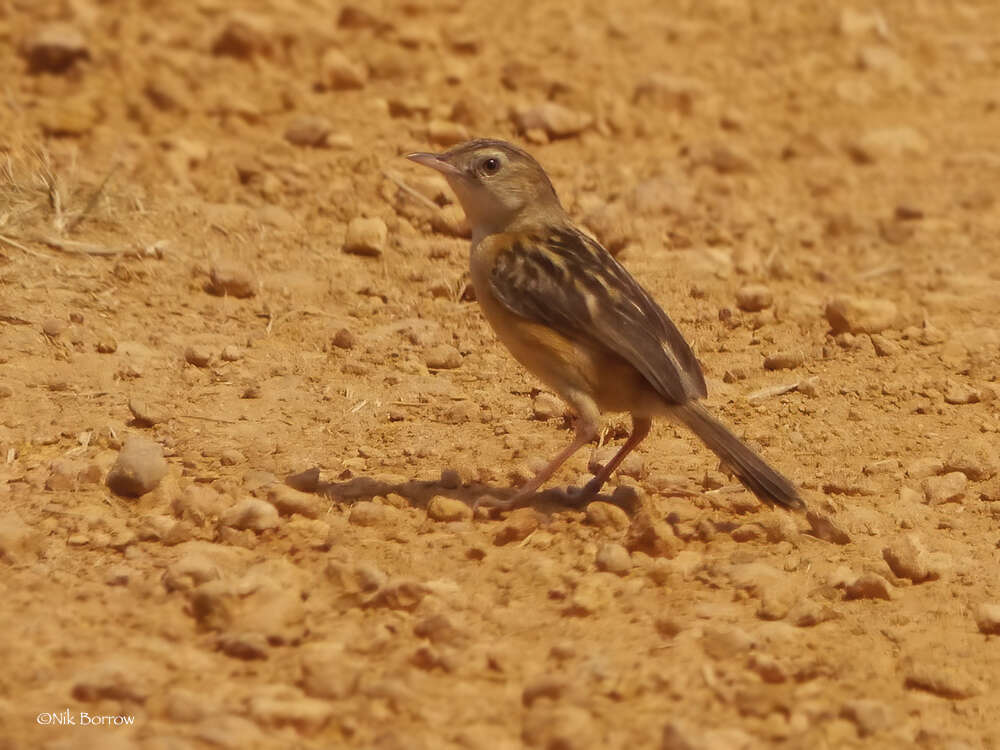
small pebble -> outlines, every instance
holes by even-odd
[[[384,524],[387,518],[389,511],[386,506],[370,501],[362,501],[354,504],[351,509],[348,519],[351,524],[365,527],[369,527]]]
[[[343,247],[345,253],[371,257],[379,257],[382,253],[387,239],[388,231],[386,224],[380,217],[356,217],[349,222]]]
[[[617,531],[623,531],[627,529],[630,523],[629,517],[623,509],[611,503],[600,501],[588,503],[586,510],[587,522],[599,528]]]
[[[462,355],[455,347],[448,344],[440,344],[424,352],[423,359],[427,367],[431,369],[454,369],[460,367],[462,363]]]
[[[331,342],[335,347],[343,349],[351,349],[357,344],[357,337],[353,332],[346,328],[342,328],[335,332],[335,333],[331,339]]]
[[[79,60],[90,59],[89,47],[81,32],[75,27],[65,23],[53,23],[43,27],[29,40],[24,44],[22,51],[28,62],[30,72],[34,74],[44,72],[60,74],[66,72]]]
[[[107,354],[113,353],[117,351],[117,342],[113,337],[105,335],[100,339],[96,345],[96,350],[98,353]]]
[[[339,49],[331,48],[324,53],[320,63],[321,82],[332,90],[360,89],[365,86],[367,79],[367,72],[363,66],[353,61]]]
[[[222,513],[220,520],[221,525],[240,530],[262,531],[278,527],[280,523],[278,510],[271,503],[255,498],[248,498],[239,502]]]
[[[939,578],[939,572],[933,568],[931,557],[917,535],[912,533],[903,535],[895,540],[888,546],[883,549],[883,557],[896,577],[909,579],[914,583],[918,583]]]
[[[138,497],[153,490],[167,474],[168,467],[161,445],[144,437],[130,437],[126,441],[106,479],[107,486],[118,495],[129,497]]]
[[[211,268],[209,282],[206,288],[210,293],[220,296],[230,296],[238,298],[247,298],[256,295],[258,283],[247,267],[233,263],[218,263]]]
[[[532,508],[521,508],[511,512],[503,522],[502,526],[495,536],[493,541],[496,546],[502,546],[509,543],[522,541],[539,527],[539,518],[537,512]]]
[[[184,353],[185,361],[196,367],[202,368],[206,367],[212,362],[214,355],[211,349],[207,346],[193,345],[186,348]]]
[[[845,588],[845,599],[875,599],[892,600],[892,586],[884,577],[872,572],[863,574]]]
[[[921,484],[925,502],[932,505],[936,505],[951,502],[961,502],[965,495],[968,481],[963,472],[955,471],[939,476],[933,476],[923,479]]]
[[[845,703],[841,710],[840,716],[855,724],[861,737],[867,737],[889,728],[895,723],[895,716],[892,708],[883,702],[871,699],[854,699]]]
[[[327,137],[333,130],[332,123],[324,117],[306,115],[295,118],[291,121],[284,132],[284,138],[293,145],[305,147],[325,147]]]
[[[806,514],[806,518],[810,525],[812,533],[818,538],[840,545],[845,545],[851,542],[850,535],[842,528],[830,517],[815,510],[809,510]]]
[[[922,690],[941,697],[951,699],[967,699],[984,693],[985,686],[957,665],[945,664],[934,661],[932,655],[927,655],[911,660],[905,670],[904,686],[908,688]]]
[[[430,500],[427,507],[428,517],[436,521],[444,522],[465,521],[471,520],[473,516],[472,508],[467,504],[459,500],[440,495],[436,495]]]
[[[898,312],[895,304],[885,299],[866,299],[844,296],[839,296],[826,305],[826,317],[835,335],[846,331],[853,334],[866,333],[879,333],[884,330],[893,327],[896,323]]]
[[[875,333],[870,336],[872,343],[877,355],[881,357],[890,357],[899,355],[902,351],[902,347],[896,342],[880,334]]]
[[[788,369],[796,369],[804,363],[805,359],[804,353],[800,351],[787,351],[773,354],[766,357],[764,361],[764,368],[770,371]]]
[[[560,418],[565,414],[566,408],[565,404],[557,397],[551,393],[541,392],[532,400],[532,409],[533,417],[538,420],[545,421],[556,418]]]
[[[625,547],[617,543],[606,543],[601,545],[596,554],[595,562],[598,569],[604,571],[620,575],[625,575],[632,567],[632,559]]]
[[[133,416],[135,425],[142,427],[151,427],[166,420],[166,417],[158,410],[153,408],[144,400],[137,398],[132,398],[129,402],[128,407]]]
[[[749,312],[759,312],[772,306],[774,301],[773,294],[769,287],[762,285],[747,285],[737,290],[736,294],[737,306],[742,310]]]
[[[224,347],[220,355],[222,360],[228,362],[235,362],[240,360],[243,356],[242,350],[236,344],[229,344]]]
[[[982,603],[975,608],[975,621],[981,633],[988,635],[1000,635],[1000,603]]]
[[[593,117],[588,114],[574,110],[554,102],[545,102],[537,106],[515,109],[513,117],[514,121],[519,130],[525,133],[536,131],[542,131],[550,138],[554,139],[571,137],[579,134],[590,127],[594,121]]]
[[[431,120],[428,126],[428,141],[440,146],[447,147],[469,140],[469,132],[463,125],[449,121],[441,120]]]
[[[55,318],[49,318],[44,321],[42,325],[42,330],[45,335],[51,338],[56,338],[66,331],[69,325],[67,321]]]

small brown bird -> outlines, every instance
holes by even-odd
[[[608,464],[586,485],[576,500],[581,503],[595,496],[622,461],[649,433],[653,416],[669,416],[686,425],[733,470],[745,486],[761,499],[791,508],[804,507],[795,486],[762,459],[697,402],[707,394],[701,367],[682,334],[649,294],[600,244],[577,229],[565,212],[545,171],[531,155],[506,141],[480,139],[463,143],[441,154],[415,153],[406,157],[443,174],[460,201],[472,230],[471,281],[486,319],[516,359],[564,399],[578,416],[574,440],[509,500],[491,504],[504,509],[523,505],[571,456],[598,434],[603,412],[630,412],[633,424],[632,434]]]

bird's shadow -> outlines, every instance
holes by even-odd
[[[340,481],[319,481],[317,468],[286,478],[285,482],[296,489],[321,495],[339,504],[349,504],[391,494],[396,494],[406,499],[411,507],[425,509],[432,498],[442,496],[458,500],[472,507],[485,495],[500,501],[507,500],[517,492],[516,488],[499,486],[478,482],[473,482],[456,486],[439,480],[408,480],[401,482],[393,482],[365,476],[354,477]],[[524,505],[546,513],[570,510],[581,510],[590,502],[600,500],[618,505],[628,512],[632,512],[631,504],[619,497],[603,494],[585,498],[581,497],[581,487],[553,487],[536,494]]]

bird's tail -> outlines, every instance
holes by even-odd
[[[770,466],[748,446],[699,404],[692,401],[673,409],[672,413],[687,426],[714,452],[727,464],[745,486],[764,502],[773,502],[792,509],[803,509],[804,504],[792,482]]]

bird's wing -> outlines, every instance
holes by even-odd
[[[574,229],[566,227],[539,234],[518,233],[495,236],[500,245],[495,252],[490,278],[491,291],[498,301],[514,314],[551,327],[570,339],[584,345],[604,347],[633,365],[668,403],[680,404],[706,395],[705,381],[698,361],[676,326],[637,281],[598,243]]]

